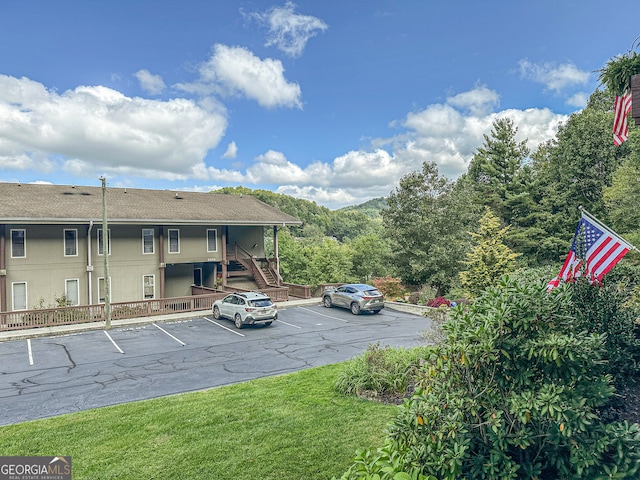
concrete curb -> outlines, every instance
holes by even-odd
[[[14,340],[51,336],[65,335],[88,331],[101,330],[105,330],[105,322],[93,322],[87,323],[49,327],[44,327],[29,329],[5,331],[0,332],[0,342]],[[209,309],[203,310],[180,313],[134,318],[130,319],[113,320],[111,326],[115,328],[173,321],[195,319],[211,313]],[[316,298],[277,302],[278,309],[284,309],[298,306],[309,305],[317,305],[321,304],[321,299]]]

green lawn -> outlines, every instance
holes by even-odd
[[[125,479],[253,479],[268,480],[305,479],[329,479],[334,475],[339,476],[347,469],[357,448],[381,446],[385,435],[385,427],[395,413],[396,407],[342,396],[334,392],[333,384],[343,365],[332,365],[210,390],[92,410],[47,419],[0,427],[0,454],[8,456],[37,455],[72,455],[74,480]]]

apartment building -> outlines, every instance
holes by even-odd
[[[109,281],[112,302],[119,302],[190,295],[193,284],[211,287],[228,280],[230,263],[239,253],[255,258],[265,258],[265,237],[272,245],[274,265],[278,265],[277,231],[281,226],[302,224],[299,220],[248,195],[235,195],[121,188],[59,185],[0,183],[0,311],[24,310],[39,306],[55,305],[57,299],[64,298],[72,305],[96,304],[105,302],[105,281]],[[109,279],[105,278],[104,255],[108,255]],[[103,230],[103,205],[106,205],[107,229]]]

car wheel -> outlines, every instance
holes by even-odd
[[[329,296],[325,296],[324,298],[323,296],[323,303],[324,307],[329,308],[333,307],[332,306],[332,302],[330,297]]]
[[[236,328],[241,329],[243,328],[243,324],[241,315],[238,312],[234,317],[234,321]]]
[[[272,323],[270,320],[269,322],[265,322],[264,325],[266,326],[270,326]]]
[[[350,307],[352,314],[357,315],[360,313],[360,306],[357,302],[353,302]]]
[[[213,311],[213,316],[216,320],[220,319],[220,311],[218,307],[219,306],[214,306]]]

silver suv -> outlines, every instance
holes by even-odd
[[[213,318],[218,319],[223,317],[234,320],[236,328],[241,329],[245,325],[263,324],[267,326],[271,325],[273,321],[277,319],[277,307],[270,297],[260,292],[245,292],[241,293],[232,293],[221,299],[215,301],[212,308]]]
[[[379,313],[384,307],[384,298],[381,292],[372,286],[364,284],[348,284],[335,288],[330,288],[325,291],[322,296],[323,305],[328,308],[335,306],[350,309],[353,314],[357,315],[365,311],[371,312],[375,314]]]

